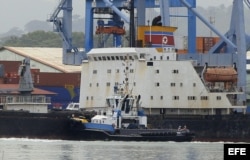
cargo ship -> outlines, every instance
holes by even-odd
[[[141,105],[141,96],[139,95],[135,96],[130,88],[131,83],[129,83],[130,71],[131,66],[130,61],[132,61],[131,57],[128,53],[124,58],[124,79],[123,84],[119,84],[114,85],[114,93],[106,98],[104,102],[106,106],[101,110],[102,114],[93,116],[90,122],[83,117],[78,117],[72,116],[70,119],[70,130],[74,135],[78,135],[80,140],[107,140],[130,141],[174,141],[179,142],[192,141],[196,135],[188,130],[185,125],[184,129],[180,127],[177,129],[166,129],[148,128],[147,118]],[[120,54],[115,55],[110,55],[110,57],[114,56],[123,56]]]
[[[196,111],[183,114],[184,108],[179,108],[180,115],[178,112],[170,114],[169,109],[159,108],[146,108],[148,102],[143,89],[148,87],[146,82],[153,83],[153,80],[157,80],[157,76],[154,76],[152,80],[152,76],[147,77],[141,75],[148,72],[147,69],[154,73],[161,74],[160,66],[164,67],[164,78],[169,69],[173,75],[171,66],[178,70],[178,74],[187,74],[192,81],[197,83],[194,88],[199,88],[200,83],[204,84],[201,80],[206,79],[213,84],[217,81],[233,84],[238,80],[234,77],[237,72],[233,66],[227,67],[222,67],[215,71],[213,66],[211,70],[207,70],[208,65],[204,65],[203,69],[195,70],[193,61],[179,61],[167,58],[167,56],[174,57],[175,53],[165,53],[165,60],[157,60],[153,61],[150,57],[161,56],[155,49],[129,48],[124,48],[126,54],[122,54],[122,49],[117,50],[106,48],[108,49],[93,49],[89,54],[89,60],[83,62],[83,71],[87,73],[85,69],[90,68],[94,70],[84,76],[96,76],[90,74],[105,73],[111,82],[115,76],[114,86],[111,87],[106,80],[104,74],[99,78],[95,77],[96,82],[91,81],[84,90],[89,92],[83,92],[83,95],[93,93],[93,97],[89,96],[84,98],[86,104],[92,104],[87,102],[88,98],[96,107],[82,108],[83,111],[48,111],[48,113],[33,113],[25,108],[21,110],[6,110],[4,109],[0,111],[0,137],[12,137],[75,140],[85,140],[82,126],[78,123],[77,127],[72,129],[72,115],[76,116],[84,116],[90,122],[92,117],[105,113],[112,113],[113,107],[116,103],[110,95],[126,90],[129,93],[133,92],[137,100],[140,96],[140,105],[144,110],[148,120],[147,128],[152,129],[156,128],[157,130],[151,134],[141,130],[135,129],[141,132],[137,137],[130,136],[129,140],[153,140],[151,138],[155,137],[154,141],[159,140],[163,137],[166,141],[165,133],[172,133],[171,138],[167,140],[178,141],[188,141],[192,140],[199,141],[223,141],[250,142],[249,126],[244,126],[250,122],[250,116],[246,114],[233,112],[228,114],[233,107],[234,109],[236,103],[231,103],[231,108],[222,108],[220,112],[216,112],[216,108],[213,106],[205,111],[198,113],[199,107]],[[242,94],[234,87],[229,87],[229,89],[233,88],[236,90],[228,90],[228,85],[219,85],[227,87],[218,89],[210,88],[209,92],[206,93],[205,87],[201,87],[204,94],[210,95],[208,99],[195,98],[198,101],[207,101],[214,96],[221,96],[221,102],[219,99],[216,105],[220,105],[220,103],[231,102],[231,100],[226,101],[224,98],[232,98],[232,96],[222,96],[225,94]],[[178,126],[187,126],[191,131],[195,133],[195,138],[192,134],[187,137],[183,136],[177,137],[185,139],[176,139]],[[127,140],[118,135],[109,135],[103,131],[99,138],[100,140]],[[168,92],[166,88],[162,88],[163,91],[153,92],[154,88],[149,90],[156,98],[158,93],[164,96],[171,97],[172,92]],[[131,121],[124,116],[125,120],[115,121],[116,125],[128,126]],[[133,101],[127,105],[123,110],[124,114],[131,112],[135,115],[134,108],[126,107],[137,102]],[[89,129],[87,135],[93,135],[98,136],[100,131],[97,132]],[[108,63],[110,68],[115,62],[115,66],[114,70],[108,71],[104,66]],[[175,75],[176,80],[184,81],[182,87],[186,86],[187,79],[179,78]],[[104,61],[99,60],[97,66],[93,57],[99,57],[100,54]],[[188,70],[188,66],[196,71],[182,72],[182,69]],[[117,131],[126,132],[130,128],[122,128]],[[203,76],[198,76],[197,71],[203,72]],[[167,67],[162,64],[170,62],[171,65]],[[157,66],[159,73],[153,69],[153,66]],[[226,77],[224,70],[230,70]],[[166,79],[159,84],[164,86]],[[218,76],[212,77],[215,73],[222,76]],[[97,100],[103,97],[103,102]],[[110,61],[107,60],[107,56],[110,56]],[[140,83],[143,85],[137,90]],[[101,91],[110,91],[107,94]],[[91,141],[91,136],[86,139]],[[134,70],[134,66],[140,67]],[[100,87],[107,87],[101,89],[97,91]],[[241,103],[242,109],[246,109]],[[156,63],[165,62],[160,65]],[[125,84],[129,84],[128,86],[124,88]],[[110,74],[116,74],[113,76],[107,75]],[[178,93],[187,93],[184,92],[178,91]],[[144,56],[139,56],[142,52]],[[112,60],[112,56],[117,59]],[[180,63],[180,68],[176,63]],[[148,133],[152,137],[147,137]],[[93,136],[94,140],[98,138]],[[144,72],[140,71],[141,67]],[[143,80],[139,79],[143,76]],[[92,67],[88,66],[94,64]],[[84,81],[88,82],[86,78]]]
[[[220,57],[231,61],[230,55],[221,54],[219,55],[199,55],[200,63],[196,60],[180,60],[172,47],[166,49],[167,52],[159,52],[154,48],[110,48],[92,49],[88,54],[88,60],[83,61],[82,68],[82,80],[80,92],[80,106],[84,106],[85,109],[91,108],[99,109],[104,108],[108,105],[103,103],[107,96],[111,95],[114,87],[118,88],[125,83],[129,83],[131,91],[136,95],[141,95],[142,105],[147,115],[163,113],[169,115],[173,114],[176,115],[227,115],[232,113],[236,110],[241,113],[246,114],[246,104],[244,99],[239,97],[244,94],[242,89],[237,86],[238,78],[238,72],[235,66],[214,64],[214,57]],[[126,56],[130,59],[129,66],[129,76],[124,82],[126,69],[122,69],[127,60]]]

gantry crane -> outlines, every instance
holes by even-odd
[[[86,58],[86,55],[84,51],[79,51],[79,49],[78,48],[73,46],[72,43],[72,0],[61,0],[58,5],[54,12],[51,15],[47,21],[52,22],[53,22],[54,26],[54,31],[59,33],[63,40],[63,64],[72,65],[81,65],[83,59]],[[58,17],[60,11],[63,11],[63,17]]]
[[[158,1],[158,0],[153,1],[151,0],[117,0],[113,1],[107,0],[86,0],[85,11],[85,21],[87,22],[85,26],[85,47],[84,45],[85,51],[81,51],[76,47],[72,46],[72,0],[60,0],[58,5],[47,21],[54,23],[54,31],[59,33],[63,40],[63,64],[74,65],[79,65],[83,62],[81,61],[86,58],[86,53],[94,47],[94,36],[93,38],[94,28],[95,24],[93,23],[95,18],[94,15],[106,14],[110,14],[111,16],[110,20],[107,23],[100,18],[97,22],[97,27],[95,33],[98,34],[106,34],[102,40],[99,45],[99,47],[104,47],[104,44],[110,35],[113,35],[113,47],[122,47],[122,37],[125,33],[124,26],[123,27],[124,22],[130,24],[130,37],[134,36],[133,28],[132,30],[133,24],[134,16],[127,17],[121,10],[127,10],[133,15],[133,8],[137,9],[137,15],[138,25],[145,25],[145,8],[157,8],[162,6],[161,11],[165,11],[163,15],[168,15],[169,11],[169,7],[184,7],[179,0],[170,0],[166,8],[166,2],[169,1],[162,0]],[[189,43],[189,52],[195,52],[195,43],[196,32],[195,27],[196,21],[192,12],[188,11],[188,29],[189,33],[188,40],[194,42],[194,43]],[[196,0],[187,0],[192,7],[196,7]],[[135,46],[133,40],[135,40],[135,36],[129,40],[132,41],[130,46]],[[63,16],[58,18],[58,16],[61,11],[63,12]],[[165,19],[170,16],[164,16],[163,19]]]
[[[243,1],[250,6],[249,4],[249,0],[234,0],[230,28],[228,32],[224,35],[220,33],[207,21],[195,10],[196,4],[196,0],[129,0],[116,0],[112,1],[108,0],[86,0],[85,7],[85,18],[86,22],[85,29],[85,52],[81,51],[81,52],[75,47],[72,44],[72,0],[61,0],[58,6],[48,20],[49,21],[54,23],[55,31],[59,32],[63,40],[63,64],[80,65],[83,59],[86,58],[86,53],[94,47],[94,40],[93,34],[106,34],[99,46],[100,47],[104,47],[105,40],[111,35],[113,35],[113,47],[122,47],[121,36],[125,34],[124,23],[131,24],[136,16],[137,26],[144,25],[146,21],[145,16],[145,8],[160,8],[160,12],[162,19],[163,25],[170,25],[170,20],[169,7],[187,7],[188,31],[188,53],[196,53],[196,17],[198,18],[220,37],[221,41],[212,48],[209,53],[217,53],[224,47],[224,52],[233,53],[241,53],[245,54],[247,45],[245,41],[246,37],[244,25],[243,6]],[[243,56],[238,64],[243,66],[238,66],[238,68],[245,68],[245,57]],[[137,15],[133,16],[125,14],[121,10],[128,10],[130,14],[134,14],[133,9],[137,9]],[[100,18],[98,15],[103,15],[108,13],[110,17],[108,21]],[[59,19],[58,15],[60,11],[63,11],[63,17]],[[96,24],[94,24],[94,19],[98,19]],[[97,26],[95,31],[93,26]],[[134,26],[130,27],[130,32]],[[190,56],[187,53],[186,57]],[[130,38],[133,40],[136,38]],[[242,73],[243,76],[246,73]],[[241,24],[243,25],[236,25]]]
[[[105,25],[107,30],[112,29],[108,27],[118,28],[117,31],[122,31],[123,27],[122,28],[123,22],[129,24],[130,38],[130,47],[135,46],[135,42],[132,41],[137,38],[133,37],[134,29],[134,20],[136,17],[137,25],[145,25],[146,20],[145,15],[145,8],[161,8],[162,20],[166,21],[164,25],[169,25],[169,7],[184,7],[180,0],[168,0],[170,1],[162,0],[117,0],[113,1],[107,0],[86,0],[85,13],[85,19],[87,23],[85,27],[85,48],[86,52],[90,51],[94,46],[93,36],[94,28],[95,24],[94,23],[95,16],[99,14],[103,15],[104,14],[108,14],[112,15],[111,19],[106,23],[100,19],[99,19],[97,27],[99,28],[100,20],[103,25]],[[194,15],[190,10],[187,14],[188,22],[188,33],[189,31],[188,41],[193,42],[188,44],[189,52],[194,53],[196,45],[195,41],[196,37],[196,20]],[[122,34],[118,35],[116,33],[112,33],[113,37],[113,47],[120,47],[122,44],[121,40],[121,36],[125,32],[118,32]],[[188,0],[188,2],[194,9],[196,6],[196,0]],[[130,15],[129,17],[121,10],[125,10],[129,11]],[[133,15],[133,11],[135,8],[137,11],[137,15]],[[97,32],[100,34],[99,29]],[[105,41],[108,38],[104,38]],[[107,37],[111,35],[107,35]]]
[[[58,6],[48,20],[49,21],[54,23],[55,31],[59,32],[63,40],[63,64],[80,65],[83,59],[86,58],[86,53],[94,47],[93,33],[105,35],[100,43],[98,47],[105,47],[105,41],[110,37],[108,36],[113,35],[113,47],[122,47],[122,41],[121,36],[125,35],[124,24],[125,23],[129,24],[130,38],[130,46],[132,47],[136,46],[133,40],[137,39],[133,36],[135,33],[134,27],[135,17],[138,25],[146,25],[145,12],[145,8],[160,8],[161,22],[164,25],[171,25],[169,20],[172,15],[169,14],[169,7],[187,7],[187,16],[180,15],[182,17],[186,17],[188,21],[188,54],[178,56],[178,59],[189,59],[196,60],[199,65],[204,65],[206,62],[206,56],[209,56],[208,60],[214,65],[224,64],[225,65],[231,65],[236,64],[238,71],[238,87],[241,87],[245,92],[246,86],[246,50],[247,46],[250,46],[249,40],[250,40],[249,36],[246,36],[244,23],[244,2],[250,9],[250,0],[234,0],[229,30],[226,34],[222,34],[195,10],[196,6],[196,0],[111,0],[86,0],[85,7],[85,33],[85,52],[80,52],[77,48],[72,45],[72,0],[61,0]],[[211,49],[207,55],[194,54],[196,51],[196,18],[198,18],[215,33],[220,37],[220,41],[214,46]],[[216,53],[229,53],[222,59],[216,58]],[[108,20],[102,19],[102,16],[97,16],[106,14],[110,15]],[[61,10],[63,11],[63,17],[59,19],[58,15]],[[129,11],[129,16],[122,11],[123,10]],[[134,9],[137,9],[137,15],[134,15]],[[246,95],[242,95],[242,99],[246,99]],[[94,19],[98,19],[96,24],[94,24]],[[205,57],[202,61],[200,56]],[[97,26],[95,31],[93,26]],[[178,17],[178,14],[173,16]]]

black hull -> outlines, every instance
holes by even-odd
[[[194,138],[194,134],[180,136],[174,135],[158,135],[150,136],[132,135],[122,135],[118,134],[116,135],[112,135],[104,131],[98,130],[93,130],[83,129],[81,130],[73,130],[71,131],[72,135],[75,135],[73,140],[95,141],[147,141],[162,142],[166,141],[185,142],[189,142],[193,140]]]
[[[186,125],[191,131],[195,133],[195,137],[192,141],[205,141],[216,142],[220,141],[237,142],[250,142],[250,126],[246,124],[250,124],[250,115],[244,115],[236,114],[238,115],[218,116],[187,116],[183,115],[169,116],[164,117],[160,115],[156,116],[148,116],[148,122],[152,128],[178,128],[179,125],[183,126]],[[86,134],[76,131],[69,130],[68,121],[68,117],[73,114],[69,112],[54,112],[46,114],[32,114],[24,112],[8,112],[0,111],[0,138],[27,138],[65,140],[81,140],[85,139]],[[99,140],[109,140],[109,137],[105,136],[103,138],[99,138]],[[187,138],[180,137],[175,138],[176,141],[180,139],[183,141]],[[121,141],[121,137],[110,137],[115,140],[120,139]],[[87,135],[87,136],[90,141],[92,137]],[[86,116],[84,117],[92,117],[93,115]],[[137,138],[139,141],[144,138]],[[74,112],[74,116],[79,114]],[[127,140],[134,139],[129,137]],[[98,133],[90,133],[92,134],[96,134]],[[100,133],[97,135],[100,136]],[[149,138],[153,139],[152,137]]]
[[[192,133],[187,130],[177,131],[178,130],[168,129],[116,129],[114,134],[107,131],[101,130],[100,129],[86,128],[86,127],[85,123],[82,123],[78,121],[72,120],[74,119],[69,119],[69,128],[72,135],[75,135],[76,140],[89,140],[93,141],[93,140],[114,141],[162,141],[160,142],[166,141],[185,142],[189,142],[193,140],[194,138],[194,133]]]

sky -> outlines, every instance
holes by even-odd
[[[1,21],[0,30],[0,34],[9,31],[11,28],[16,27],[23,29],[24,25],[33,20],[37,20],[46,21],[51,13],[54,11],[57,5],[60,1],[61,0],[2,0],[0,4],[0,17]],[[226,6],[228,6],[232,4],[233,0],[196,0],[197,6],[200,6],[206,8],[206,7],[215,6],[219,6],[223,4]],[[85,7],[84,6],[85,0],[73,0],[73,14],[77,14],[83,16],[84,16],[84,11]]]

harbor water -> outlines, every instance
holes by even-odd
[[[10,138],[6,139],[2,138],[0,140],[0,160],[69,160],[135,160],[133,159],[140,160],[223,160],[223,142],[134,142],[112,141],[73,141],[51,140],[29,139],[24,139]]]

